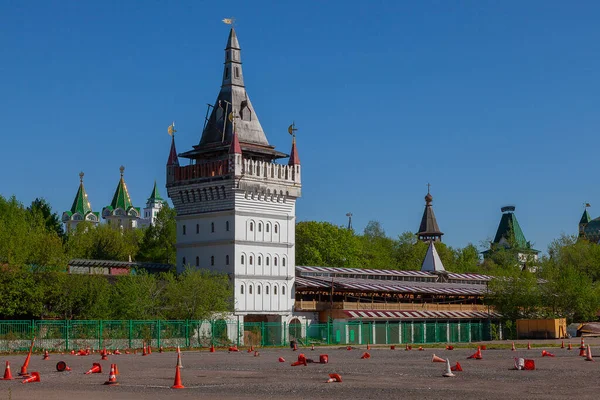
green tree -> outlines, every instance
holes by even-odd
[[[166,282],[164,276],[151,275],[144,271],[140,271],[133,275],[121,276],[117,277],[116,282],[113,288],[114,296],[118,301],[114,303],[113,316],[116,319],[138,319],[145,320],[150,319],[163,318],[163,311],[164,303],[163,299],[166,289]]]
[[[67,242],[67,252],[71,258],[101,259],[105,260],[128,261],[129,258],[135,259],[138,252],[139,243],[143,234],[142,230],[136,229],[116,229],[106,224],[102,224],[95,227],[86,222],[82,222],[77,225],[76,229],[70,232]]]
[[[296,265],[339,267],[351,267],[355,268],[366,267],[363,263],[362,252],[362,244],[359,237],[356,236],[352,230],[337,226],[327,222],[306,221],[308,222],[301,222],[296,225]]]
[[[45,225],[47,231],[56,233],[59,238],[63,239],[65,235],[62,221],[57,213],[53,213],[50,204],[43,198],[36,198],[31,204],[28,208],[28,211],[32,213],[40,213]]]
[[[543,303],[543,298],[541,289],[536,276],[526,270],[522,271],[513,269],[497,270],[499,275],[488,283],[489,295],[486,300],[506,319],[513,321],[519,318],[536,318],[544,316],[546,312],[542,309]]]
[[[137,258],[140,261],[147,261],[160,262],[168,264],[176,264],[176,221],[175,219],[176,213],[175,209],[165,204],[158,213],[154,224],[148,227],[145,231],[139,247],[139,252]]]
[[[193,269],[188,266],[182,274],[176,276],[170,275],[165,275],[166,283],[166,289],[165,293],[166,303],[164,312],[166,317],[170,319],[209,319],[216,313],[233,311],[233,292],[229,277],[225,274],[219,273],[204,269]]]
[[[395,244],[392,238],[387,237],[381,224],[376,221],[370,221],[365,228],[361,238],[362,246],[362,257],[364,261],[363,264],[365,268],[378,269],[395,269],[396,265],[396,261],[394,257]]]
[[[420,270],[421,267],[428,248],[427,244],[417,240],[417,236],[411,232],[404,232],[397,239],[395,247],[395,255],[396,261],[395,263],[398,269],[403,270]]]

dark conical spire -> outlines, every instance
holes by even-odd
[[[300,161],[297,149],[295,135],[293,138],[292,144],[292,148],[290,154],[288,165],[300,165]]]
[[[153,203],[164,202],[164,200],[161,196],[158,190],[157,184],[155,179],[154,184],[154,186],[150,196],[147,200],[147,204]]]
[[[167,166],[179,166],[179,163],[175,144],[174,135],[172,135],[172,141],[168,160],[167,162]]]
[[[428,186],[428,192],[425,198],[426,204],[419,229],[419,232],[417,233],[419,240],[424,241],[440,241],[443,234],[440,230],[431,204],[433,199],[429,191],[429,184]]]
[[[227,153],[233,140],[233,121],[235,121],[235,128],[239,143],[245,154],[255,157],[271,160],[288,156],[277,151],[269,143],[257,116],[256,111],[251,102],[245,87],[241,58],[241,50],[236,32],[232,27],[230,31],[225,50],[225,58],[221,88],[202,133],[199,144],[192,150],[184,153],[180,156],[193,159],[210,158],[216,153]]]

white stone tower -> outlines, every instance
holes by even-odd
[[[231,29],[225,52],[225,62],[221,89],[198,144],[180,156],[190,159],[190,165],[180,167],[173,137],[167,168],[167,190],[177,212],[177,270],[181,271],[186,266],[208,268],[229,274],[234,284],[235,314],[243,316],[246,321],[282,321],[291,315],[294,303],[295,253],[295,202],[301,195],[301,167],[294,137],[288,162],[284,164],[275,163],[277,159],[288,157],[269,144],[245,88],[242,71],[240,48],[235,30]]]
[[[165,202],[159,193],[157,185],[155,180],[153,189],[149,198],[147,199],[146,206],[143,210],[143,217],[140,221],[140,226],[145,227],[149,226],[154,224],[158,213],[162,208],[164,206]]]

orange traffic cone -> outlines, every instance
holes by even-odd
[[[294,341],[293,347],[293,351],[297,351],[298,349],[297,345]]]
[[[111,365],[108,382],[107,380],[106,382],[105,380],[104,385],[118,385],[117,379],[116,378],[116,374],[115,370],[116,364],[111,364]]]
[[[581,348],[585,349],[585,346],[584,339],[585,338],[581,337],[580,350]]]
[[[43,360],[48,360],[49,358],[49,354],[47,350],[45,350],[43,358]]]
[[[407,351],[411,350],[411,347],[407,344],[406,343],[405,350],[406,351]],[[395,350],[395,345],[394,348]]]
[[[6,361],[6,365],[4,375],[2,379],[3,380],[12,380],[14,379],[11,373],[10,365],[9,361]]]
[[[121,355],[121,353],[118,348],[112,353],[115,355]]]
[[[543,350],[542,353],[542,357],[555,357],[555,355],[551,353],[546,351],[547,350]]]
[[[147,347],[147,352],[149,355],[152,354],[152,348],[150,344],[148,344]]]
[[[450,345],[447,345],[446,348],[446,350],[454,350],[454,346]]]
[[[215,350],[214,344],[211,344],[210,351],[212,354],[213,352],[214,354]]]
[[[147,350],[147,348],[144,342],[143,347],[143,351],[142,356],[146,356],[148,355]]]
[[[291,364],[291,366],[295,366],[302,365],[307,366],[307,361],[305,355],[301,353],[301,354],[298,355],[298,360],[295,362]]]
[[[181,354],[179,353],[177,353],[177,367],[181,369],[183,368],[181,358]]]
[[[371,356],[368,352],[364,352],[362,356],[361,355],[361,359],[370,359],[371,357]]]
[[[480,350],[487,350],[487,349],[486,345],[481,345]]]
[[[527,347],[528,350],[531,350],[531,346],[530,342],[528,342]]]
[[[370,344],[368,342],[367,344],[367,350],[370,350],[371,348]]]
[[[569,343],[567,349],[568,350],[572,350],[572,346],[571,343]]]
[[[108,356],[106,351],[102,351],[101,354],[101,360],[108,360]]]
[[[118,364],[113,364],[114,366],[115,371],[115,375],[120,375],[117,365]]]
[[[21,369],[19,373],[20,376],[29,376],[27,370],[30,360],[31,353],[28,353],[28,354],[23,365],[22,365]]]
[[[511,351],[516,351],[515,345],[513,341]]]
[[[38,372],[31,372],[31,376],[23,380],[22,383],[24,384],[32,382],[40,382],[40,376]]]
[[[338,374],[329,374],[329,379],[325,382],[327,383],[338,382],[342,382],[342,379],[340,375]]]
[[[424,348],[421,346],[419,346],[418,351],[424,351]]]
[[[466,358],[469,359],[482,359],[482,355],[480,347],[478,347],[476,353]]]
[[[64,361],[60,361],[56,364],[56,368],[58,372],[69,371],[71,371],[71,368],[67,366],[67,365]]]
[[[183,389],[184,387],[182,384],[180,373],[180,369],[179,366],[176,366],[176,373],[173,386],[171,386],[171,389]]]
[[[352,347],[351,346],[347,346],[347,350],[352,350]]]
[[[582,357],[586,357],[586,349],[582,349],[580,348],[579,356]]]
[[[561,343],[561,348],[564,349],[565,348],[564,341],[563,339]]]
[[[101,364],[97,363],[93,363],[92,369],[91,367],[85,374],[101,373],[102,371],[102,369]]]
[[[285,360],[283,357],[279,357],[278,361],[281,363],[286,361]]]
[[[463,370],[459,362],[456,362],[455,366],[453,366],[451,367],[451,371],[463,371]]]
[[[75,353],[76,355],[75,350],[71,350],[70,354],[73,355],[75,355]]]
[[[432,362],[445,362],[447,361],[439,357],[434,354],[432,356]]]
[[[587,352],[585,360],[588,361],[594,361],[594,359],[592,357],[591,349],[589,343],[587,346]]]
[[[131,354],[130,353],[130,352],[127,348],[125,351],[126,356],[127,355]]]

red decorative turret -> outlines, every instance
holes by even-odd
[[[229,154],[242,154],[242,152],[240,144],[238,138],[237,133],[234,132],[233,134],[233,138],[229,149]]]
[[[290,154],[288,165],[300,165],[300,161],[296,145],[296,140],[294,135],[292,143],[292,148]]]

